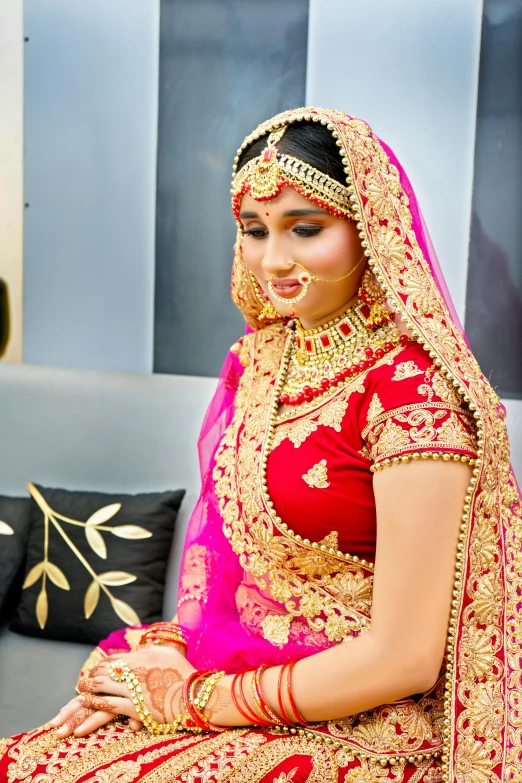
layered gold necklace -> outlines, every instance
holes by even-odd
[[[297,406],[328,394],[335,387],[344,385],[348,380],[371,367],[388,352],[400,344],[405,345],[409,339],[407,335],[400,335],[391,316],[376,324],[372,316],[372,308],[365,302],[360,300],[339,317],[313,329],[305,330],[297,319],[294,323],[293,342],[290,352],[287,372],[279,398],[280,404]]]

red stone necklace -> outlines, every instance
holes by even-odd
[[[298,320],[294,322],[293,344],[290,355],[287,374],[279,398],[279,404],[297,406],[327,394],[332,388],[343,385],[346,381],[371,367],[399,344],[406,345],[410,338],[398,332],[391,314],[376,323],[370,304],[360,300],[339,317],[317,328],[305,331]]]

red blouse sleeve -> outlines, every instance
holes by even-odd
[[[375,469],[412,454],[414,458],[427,456],[460,459],[467,461],[476,458],[476,441],[473,425],[474,421],[461,398],[421,346],[416,343],[411,343],[389,362],[370,373],[365,402],[361,409],[359,422],[362,436]]]

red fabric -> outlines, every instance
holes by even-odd
[[[438,384],[433,382],[435,369],[429,356],[418,343],[410,343],[390,361],[371,370],[363,381],[364,391],[351,393],[339,432],[331,426],[321,425],[302,442],[296,445],[287,437],[270,452],[267,464],[267,487],[276,512],[289,527],[304,538],[318,542],[334,530],[339,533],[339,549],[372,562],[375,558],[376,530],[376,514],[370,467],[375,460],[371,458],[373,428],[363,437],[368,426],[368,410],[376,393],[386,414],[408,405],[418,406],[424,419],[437,415],[436,426],[441,425],[455,412],[449,407],[427,405],[430,392],[431,402],[439,405],[444,402],[433,386],[440,391],[441,376]],[[302,477],[310,468],[326,458],[328,488],[310,487]],[[476,456],[473,448],[458,448],[446,443],[439,443],[436,451]],[[391,456],[397,456],[423,450],[422,440],[418,440],[405,447],[396,449]],[[404,431],[410,431],[414,425],[402,422]],[[424,374],[430,367],[428,382]],[[277,427],[288,427],[289,422]]]

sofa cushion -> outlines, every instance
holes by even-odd
[[[91,646],[69,642],[58,642],[21,636],[10,632],[4,625],[0,630],[0,738],[31,730],[51,719],[71,699],[75,697],[75,686],[82,667],[92,650]]]
[[[32,523],[29,540],[24,588],[16,617],[10,627],[17,632],[39,637],[96,644],[117,628],[150,623],[161,619],[165,576],[175,522],[184,491],[132,495],[44,488],[30,484],[29,489],[32,496]]]
[[[10,607],[6,605],[8,595],[20,589],[20,584],[15,583],[20,573],[26,550],[31,520],[31,502],[29,497],[23,498],[0,496],[0,616],[7,616]]]

